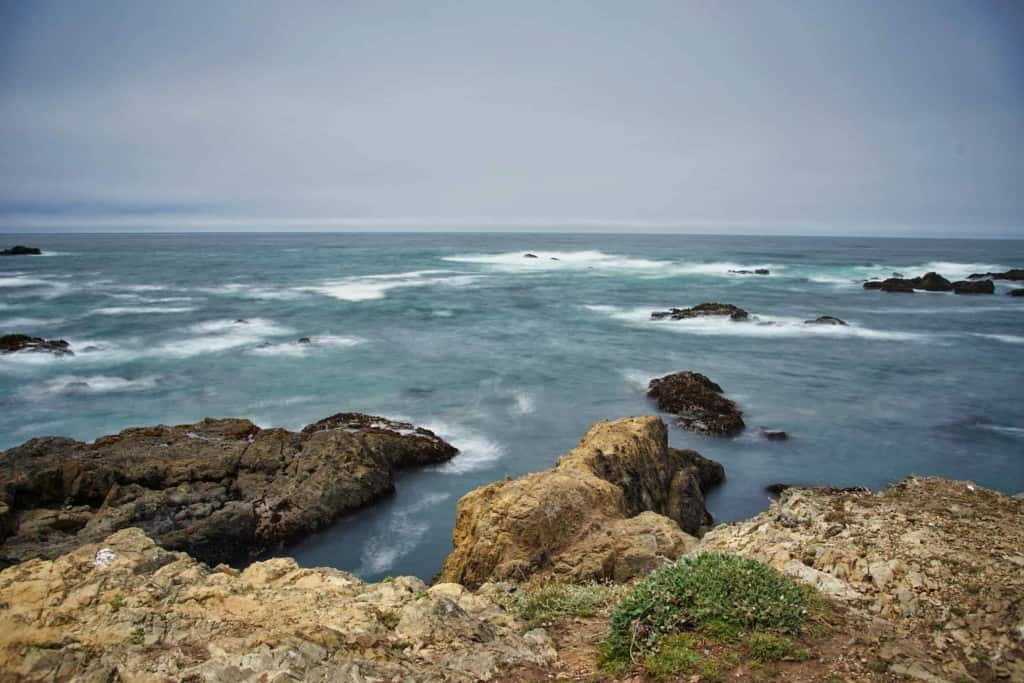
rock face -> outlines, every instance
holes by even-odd
[[[976,280],[985,278],[994,279],[1003,279],[1017,281],[1024,280],[1024,269],[1011,269],[1004,272],[992,272],[981,274],[972,274],[968,276],[967,280]]]
[[[4,256],[27,255],[41,255],[42,251],[37,248],[19,245],[6,249],[0,250],[0,255]]]
[[[952,286],[955,294],[994,294],[994,285],[992,280],[984,279],[978,280],[966,280],[954,282]]]
[[[656,311],[651,314],[651,319],[663,319],[668,318],[674,320],[687,319],[708,316],[726,316],[735,321],[747,320],[749,316],[748,312],[732,304],[710,303],[703,303],[691,308],[672,308],[666,311]]]
[[[473,587],[494,579],[522,580],[535,575],[575,581],[606,579],[621,581],[650,572],[696,544],[694,536],[712,521],[704,506],[703,491],[724,479],[722,466],[693,452],[668,448],[667,430],[662,420],[648,415],[595,424],[572,451],[560,458],[556,468],[508,481],[497,482],[470,492],[459,501],[453,535],[454,549],[445,562],[439,580],[457,582]]]
[[[444,461],[458,452],[430,431],[372,416],[344,412],[308,426],[301,434],[281,429],[262,429],[243,419],[209,419],[189,425],[138,428],[99,438],[91,444],[55,437],[35,439],[0,454],[0,567],[35,557],[53,558],[84,543],[95,543],[122,527],[139,527],[166,548],[185,551],[206,562],[215,563],[249,557],[294,541],[393,491],[393,469]]]
[[[913,278],[906,278],[895,276],[881,281],[875,280],[865,282],[863,286],[866,289],[878,289],[888,292],[911,292],[915,290],[934,291],[939,292],[952,290],[953,286],[950,281],[935,272],[929,272],[924,275]]]
[[[48,352],[57,355],[74,355],[68,342],[64,340],[46,340],[42,338],[19,334],[0,335],[0,353],[31,352]]]
[[[828,596],[844,602],[873,619],[870,631],[862,635],[891,673],[919,672],[910,677],[921,680],[1024,680],[1024,550],[1024,502],[965,482],[912,478],[876,494],[860,490],[778,488],[783,495],[768,511],[742,523],[717,527],[706,534],[694,552],[725,552],[756,558],[817,587]]]
[[[223,566],[211,570],[183,553],[164,550],[137,529],[126,529],[53,560],[30,560],[0,573],[0,679],[24,681],[382,681],[475,681],[491,679],[497,671],[520,665],[551,665],[557,656],[545,631],[532,630],[501,608],[486,590],[475,594],[451,583],[427,587],[418,578],[402,577],[382,583],[365,583],[353,576],[333,569],[301,569],[289,558],[251,564],[242,574]]]
[[[659,409],[676,414],[679,425],[688,430],[709,435],[735,435],[744,429],[743,415],[734,402],[722,396],[722,388],[702,374],[688,371],[683,371],[652,380],[649,384],[648,397],[655,400]]]
[[[813,324],[839,326],[846,326],[847,322],[835,317],[825,315],[827,316],[820,316],[812,320],[806,320],[804,324]]]

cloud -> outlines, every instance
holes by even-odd
[[[1024,173],[1024,48],[1020,8],[1011,4],[919,2],[886,5],[869,3],[646,3],[636,8],[619,3],[311,3],[296,7],[273,3],[8,3],[0,40],[0,229],[482,229],[543,229],[852,232],[1021,235],[1024,199],[1015,186]]]

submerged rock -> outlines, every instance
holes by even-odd
[[[539,257],[538,256],[534,254],[530,253],[523,254],[525,258],[531,258],[535,259]]]
[[[1017,289],[1009,290],[1008,294],[1009,296],[1020,297],[1024,296],[1024,288]]]
[[[834,325],[832,326],[845,326],[848,324],[841,319],[832,316],[824,315],[825,316],[820,316],[812,320],[806,320],[804,324]]]
[[[0,353],[5,354],[19,352],[46,352],[58,355],[74,355],[69,343],[64,340],[46,340],[42,338],[19,334],[0,335]]]
[[[574,581],[606,579],[621,581],[648,573],[696,544],[695,538],[712,520],[704,505],[703,492],[725,478],[722,466],[691,451],[674,450],[667,446],[667,430],[662,420],[648,415],[595,424],[571,452],[560,458],[555,468],[507,481],[497,482],[470,492],[459,501],[453,537],[454,549],[446,560],[438,580],[464,583],[472,587],[493,579],[523,580],[536,575]]]
[[[311,425],[299,434],[282,429],[262,429],[245,419],[207,419],[197,424],[135,428],[88,443],[57,437],[37,438],[0,454],[0,528],[0,566],[38,557],[51,558],[85,543],[93,543],[123,527],[138,526],[166,548],[185,550],[205,562],[216,563],[250,557],[295,541],[394,490],[393,469],[450,460],[458,451],[430,431],[372,416],[344,412]]]
[[[721,387],[702,374],[688,371],[683,371],[652,380],[649,384],[648,397],[654,399],[659,409],[676,414],[679,425],[688,430],[700,433],[714,435],[735,435],[745,427],[741,412],[734,402],[723,396]]]
[[[700,304],[691,308],[672,308],[666,311],[656,311],[651,314],[651,319],[661,319],[668,318],[674,320],[687,319],[708,316],[727,316],[734,321],[747,320],[749,316],[748,312],[734,305],[708,302]]]
[[[41,255],[42,252],[39,248],[29,247],[21,245],[17,245],[7,249],[0,250],[0,255],[6,256],[25,255]]]
[[[994,294],[994,285],[992,280],[982,279],[984,280],[966,280],[954,282],[952,286],[955,294]]]
[[[494,592],[472,592],[451,583],[429,587],[415,577],[397,577],[381,583],[366,583],[351,574],[327,568],[302,569],[289,557],[254,563],[241,573],[225,566],[210,568],[185,554],[165,550],[137,529],[126,529],[53,560],[22,563],[0,574],[0,679],[23,681],[211,681],[257,682],[294,680],[337,681],[469,682],[493,679],[499,672],[515,666],[553,666],[558,656],[548,635],[502,609]]]
[[[976,280],[985,278],[992,279],[1001,279],[1017,281],[1024,280],[1024,269],[1012,269],[1002,272],[990,272],[982,274],[972,274],[968,276],[967,280]]]
[[[766,439],[780,441],[788,439],[788,433],[782,430],[774,429],[769,429],[762,427],[759,431],[762,437]]]
[[[751,275],[767,275],[771,274],[769,269],[758,268],[760,269],[748,270],[744,269],[734,270],[728,270],[728,273],[734,274]]]

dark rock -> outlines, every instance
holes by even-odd
[[[57,355],[74,355],[68,342],[64,340],[46,340],[41,338],[18,334],[0,336],[0,353],[29,352],[48,352]]]
[[[879,289],[886,292],[893,293],[913,293],[914,290],[913,281],[901,278],[889,278],[882,281],[873,280],[865,282],[862,286],[866,289]]]
[[[656,311],[651,314],[651,319],[660,319],[669,318],[673,320],[687,319],[708,316],[727,316],[734,321],[747,320],[749,316],[748,312],[731,304],[709,303],[703,303],[691,308],[672,308],[666,311]]]
[[[968,276],[967,280],[975,280],[987,278],[990,279],[1001,279],[1017,281],[1024,280],[1024,269],[1011,269],[1004,272],[992,272],[981,274],[972,274]]]
[[[524,256],[526,258],[539,258],[534,254],[530,253],[526,253]]]
[[[1014,289],[1009,291],[1007,295],[1015,297],[1020,297],[1024,296],[1024,287],[1019,289]]]
[[[779,441],[788,439],[788,433],[782,430],[762,428],[760,430],[760,435],[769,440],[777,440]]]
[[[928,291],[949,291],[953,288],[950,281],[935,272],[929,272],[922,276],[911,279],[913,288]]]
[[[236,324],[249,324],[249,322],[247,319],[239,318],[241,319],[237,319],[233,322]]]
[[[211,565],[251,557],[299,539],[332,523],[337,518],[393,492],[395,469],[450,460],[458,451],[430,431],[368,415],[345,413],[314,423],[299,433],[278,429],[262,429],[245,419],[208,419],[196,424],[137,428],[102,437],[90,444],[59,437],[38,438],[0,454],[0,510],[6,509],[5,533],[0,538],[0,566],[38,557],[53,558],[85,543],[98,542],[118,529],[138,526],[167,549],[183,550]]]
[[[733,274],[754,275],[770,275],[770,269],[760,269],[748,270],[742,269],[740,270],[728,270],[728,272]]]
[[[848,324],[844,321],[835,317],[825,315],[827,316],[820,316],[812,320],[806,320],[804,324],[818,324],[822,325],[845,326]]]
[[[302,337],[297,340],[297,343],[302,344],[311,344],[311,338],[307,337]]]
[[[23,255],[41,255],[42,251],[37,248],[18,245],[11,248],[0,250],[0,255],[6,256]]]
[[[557,261],[561,260],[560,259],[556,257],[550,257],[550,260]]]
[[[984,279],[979,280],[966,280],[954,282],[952,286],[955,294],[994,294],[994,285],[992,280]]]
[[[735,435],[745,427],[741,413],[734,402],[722,396],[722,388],[702,374],[687,371],[683,371],[652,380],[649,385],[648,397],[655,400],[660,410],[675,413],[680,426],[694,432],[715,435]]]
[[[794,486],[790,484],[778,483],[773,483],[765,486],[765,491],[772,495],[779,496],[783,491]]]

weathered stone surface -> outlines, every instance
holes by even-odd
[[[987,279],[980,279],[978,280],[966,280],[954,282],[952,286],[955,294],[994,294],[994,285],[992,281]]]
[[[723,396],[721,387],[702,374],[689,371],[681,371],[650,381],[647,396],[655,401],[659,409],[676,414],[678,423],[683,428],[700,433],[714,435],[735,435],[744,429],[745,425],[740,411],[734,402]]]
[[[296,540],[393,490],[393,469],[444,461],[458,451],[427,430],[373,416],[343,413],[310,425],[300,434],[281,429],[262,429],[243,419],[209,419],[189,425],[134,428],[86,444],[61,437],[38,438],[0,454],[0,500],[6,507],[0,527],[0,566],[36,557],[52,558],[84,543],[96,542],[122,527],[138,526],[167,548],[185,550],[211,564],[252,556]]]
[[[30,560],[0,573],[0,679],[24,681],[271,681],[304,680],[357,682],[378,681],[487,681],[500,670],[519,665],[551,665],[557,656],[545,631],[530,630],[488,597],[449,584],[428,589],[418,578],[401,577],[381,583],[365,583],[351,575],[331,569],[300,569],[291,558],[255,563],[241,573],[225,567],[208,568],[183,553],[165,551],[137,529],[123,529],[97,544],[85,545],[55,560]]]
[[[42,338],[19,334],[0,335],[0,353],[5,354],[19,352],[46,352],[58,355],[74,355],[68,342],[64,340],[46,340]]]
[[[749,316],[747,311],[731,304],[711,303],[703,303],[690,308],[672,308],[666,311],[656,311],[651,314],[651,319],[666,319],[679,320],[710,316],[726,316],[735,321],[747,320]]]
[[[939,479],[910,478],[879,493],[825,488],[802,489],[776,485],[782,496],[768,511],[741,523],[719,526],[707,533],[693,552],[725,552],[756,558],[811,584],[830,597],[847,603],[850,609],[875,617],[888,634],[870,641],[872,649],[891,673],[928,672],[937,680],[1024,680],[1024,507],[1024,501],[965,482]]]
[[[39,248],[29,247],[21,245],[17,245],[6,249],[0,250],[0,255],[5,256],[28,255],[40,255],[43,253]]]
[[[447,558],[440,576],[441,581],[459,582],[472,587],[493,579],[523,580],[532,575],[553,576],[566,580],[624,579],[640,575],[676,557],[697,541],[690,534],[699,534],[711,521],[703,503],[703,492],[725,476],[721,466],[693,452],[668,449],[666,426],[656,416],[628,418],[595,424],[572,451],[561,458],[555,468],[508,481],[497,482],[470,492],[459,501],[453,535],[454,550]]]

